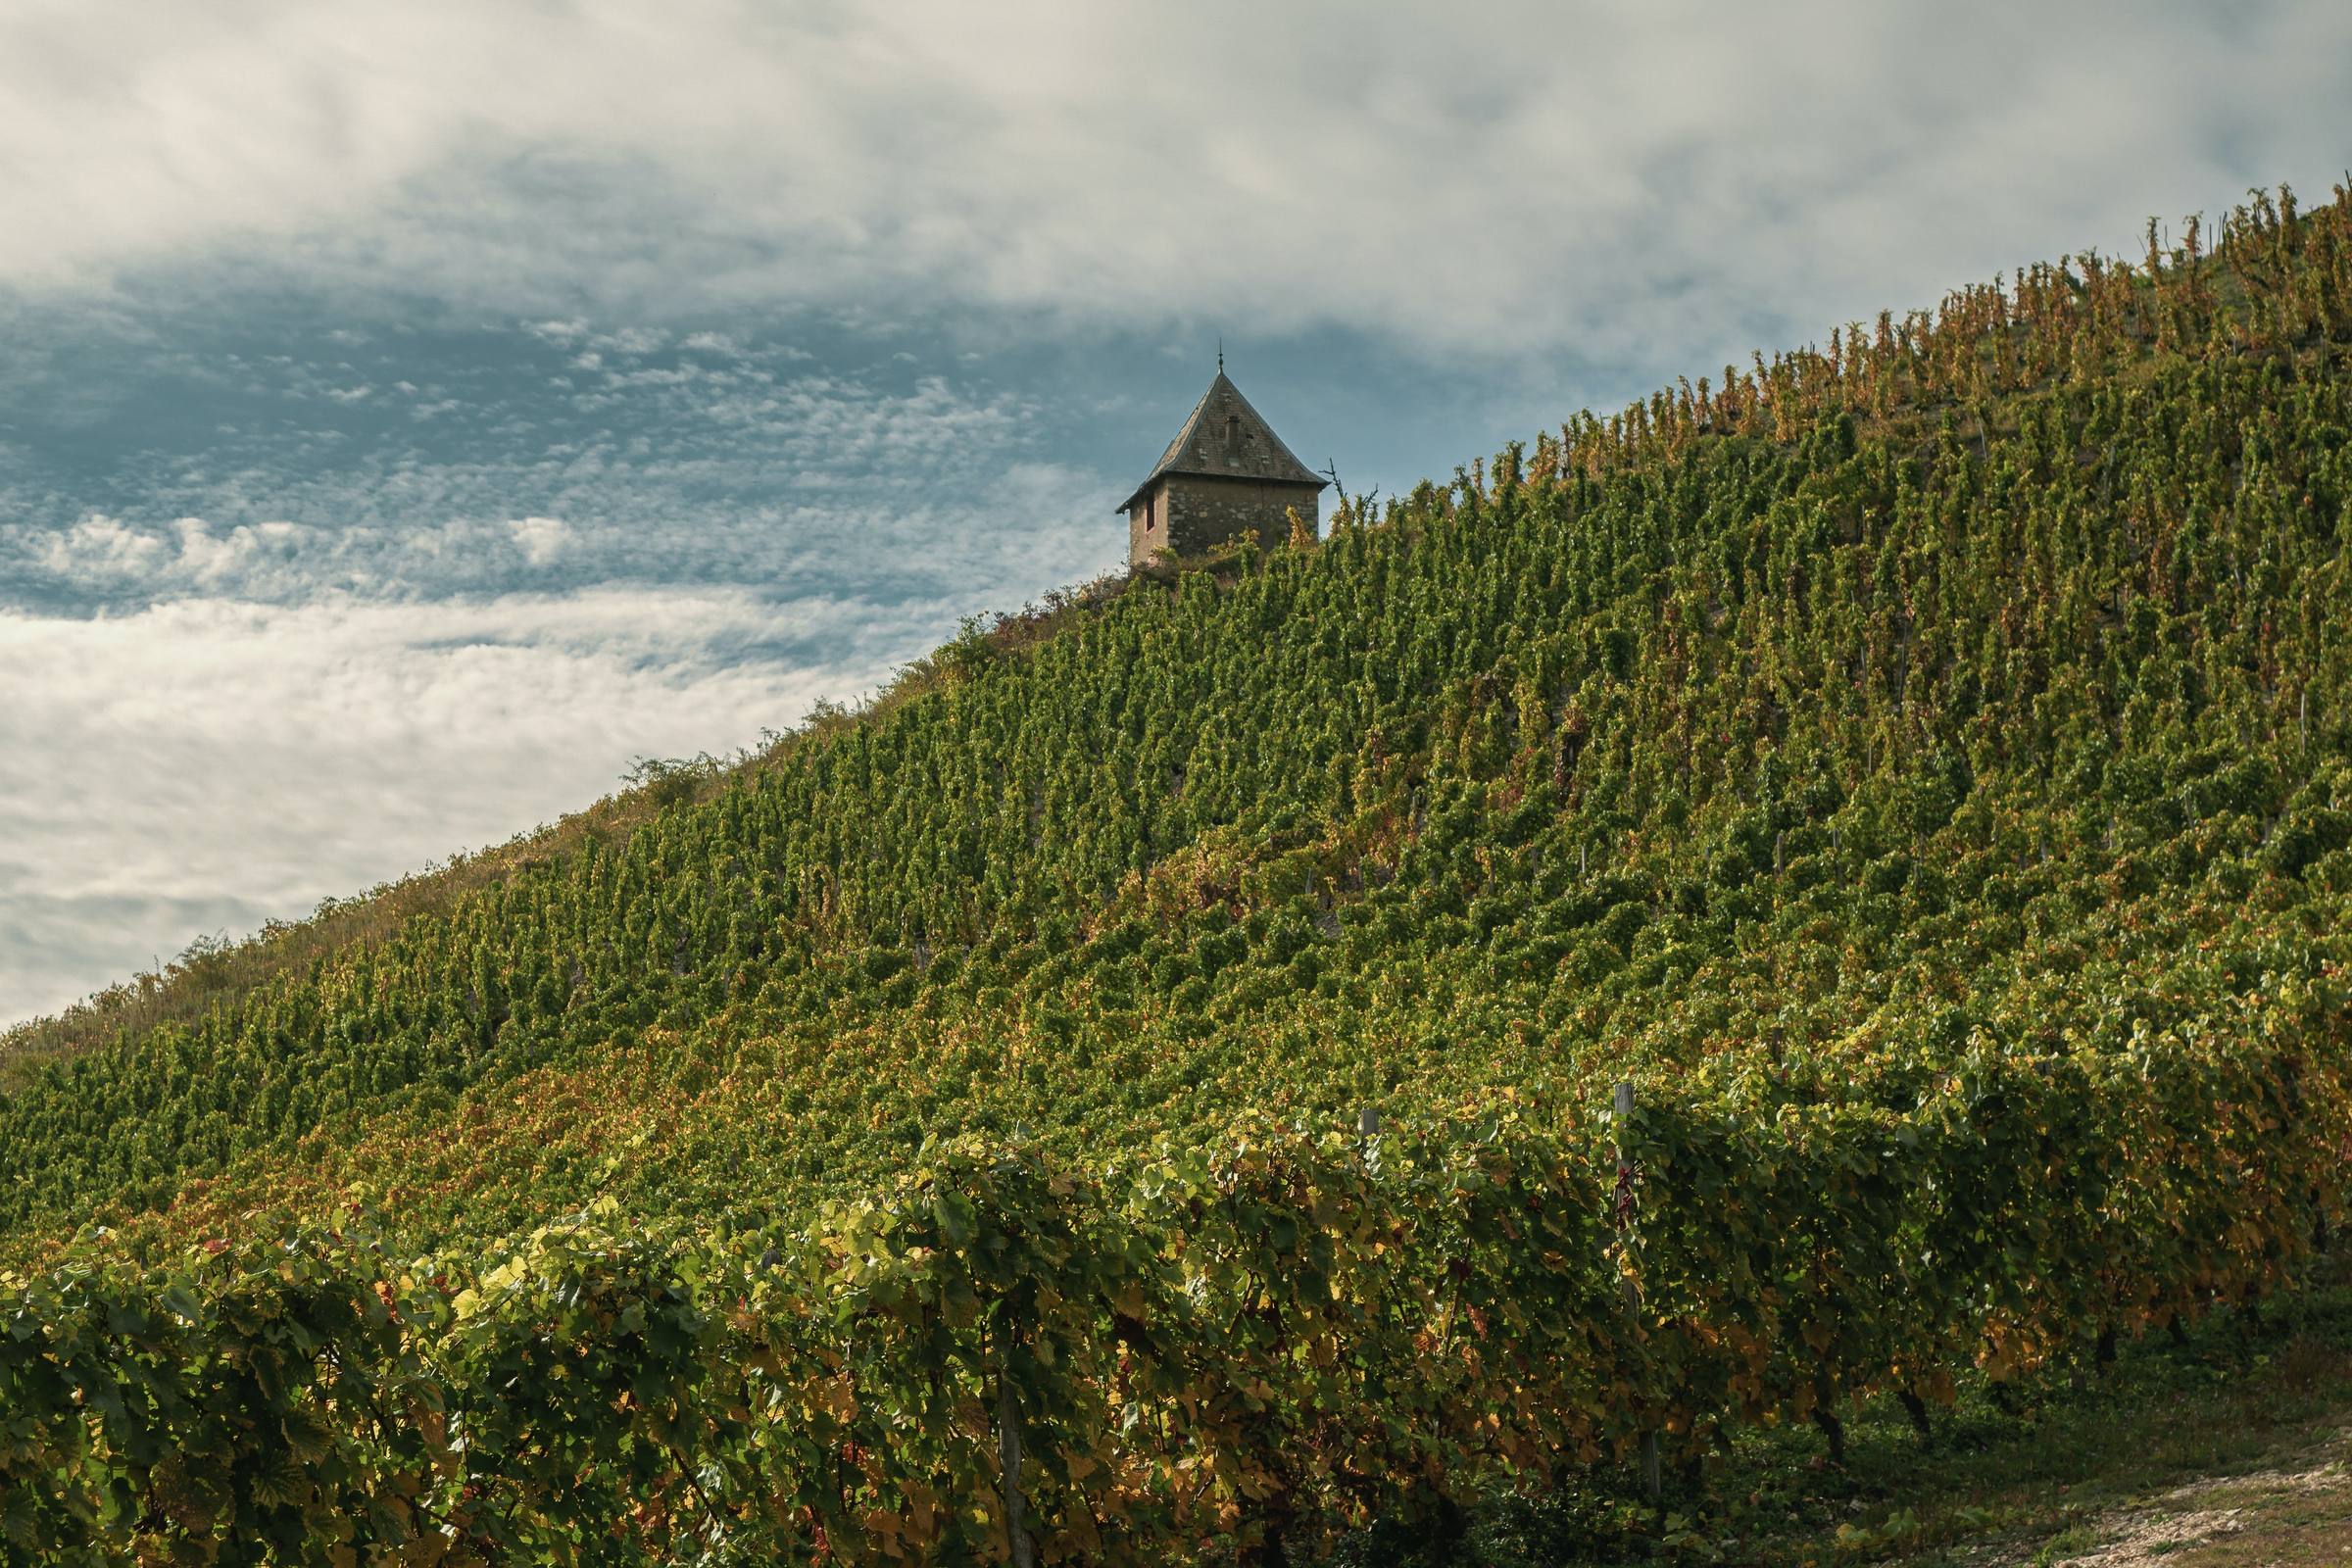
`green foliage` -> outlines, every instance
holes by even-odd
[[[626,783],[643,792],[657,811],[694,803],[705,784],[719,775],[723,764],[707,754],[692,760],[638,758],[624,777]]]
[[[1359,1140],[1242,1124],[1211,1153],[1170,1146],[1094,1180],[1022,1151],[936,1145],[882,1199],[825,1205],[805,1229],[638,1227],[611,1201],[516,1240],[416,1257],[374,1212],[205,1246],[157,1267],[92,1238],[32,1280],[0,1275],[0,1561],[127,1553],[340,1563],[426,1539],[454,1560],[641,1561],[714,1554],[1001,1560],[1005,1548],[990,1396],[1006,1383],[1024,1437],[1023,1492],[1047,1560],[1159,1561],[1174,1553],[1321,1544],[1371,1520],[1445,1516],[1508,1479],[1535,1490],[1661,1430],[1676,1464],[1697,1463],[1730,1422],[1818,1417],[1880,1386],[1949,1398],[1951,1373],[1975,1357],[2002,1375],[2101,1324],[2160,1322],[2278,1279],[2343,1198],[2336,1150],[2352,1124],[2346,1081],[2281,1050],[2086,1051],[2060,1063],[2016,1060],[1979,1045],[1944,1062],[1897,1061],[1841,1103],[1790,1104],[1761,1073],[1641,1108],[1609,1130],[1622,1154],[1493,1129],[1401,1129]],[[1634,1196],[1613,1224],[1610,1182]]]

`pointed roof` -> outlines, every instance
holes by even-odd
[[[1126,513],[1161,477],[1172,474],[1283,481],[1324,488],[1329,482],[1315,475],[1286,447],[1224,373],[1222,367],[1179,433],[1147,478],[1116,511]]]

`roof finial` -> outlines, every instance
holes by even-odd
[[[1222,374],[1224,369],[1224,361],[1222,349],[1221,334],[1218,339],[1217,365],[1219,373]]]

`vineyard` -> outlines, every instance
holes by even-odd
[[[2003,1380],[2262,1298],[2340,1230],[2352,1131],[2352,191],[2306,213],[2282,190],[2135,261],[2078,256],[1566,425],[1382,507],[1346,499],[1328,530],[1101,585],[949,643],[861,713],[833,715],[736,766],[657,771],[639,794],[366,920],[348,907],[201,1010],[161,1004],[52,1059],[0,1101],[0,1550],[6,1562],[1303,1561],[1375,1517],[1409,1521],[1596,1463],[1696,1471],[1738,1426],[1808,1422],[1834,1453],[1851,1399],[1889,1391],[1928,1428],[1960,1374]]]

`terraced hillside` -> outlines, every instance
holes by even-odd
[[[781,1313],[858,1284],[860,1255],[922,1272],[993,1236],[1064,1237],[1010,1275],[956,1276],[1064,1359],[1027,1364],[1022,1420],[1127,1432],[1164,1395],[1196,1424],[1158,1449],[1071,1438],[1030,1501],[1052,1553],[1268,1552],[1373,1516],[1666,1440],[1690,1463],[1734,1421],[1812,1418],[1836,1442],[1838,1400],[1882,1386],[1932,1403],[1961,1364],[2005,1370],[2273,1286],[2336,1219],[2346,1097],[2352,477],[2352,197],[2307,214],[2265,196],[2230,217],[2218,247],[2050,265],[1564,428],[1311,536],[1100,586],[1041,618],[967,631],[858,718],[822,724],[729,771],[665,778],[633,817],[578,827],[466,893],[231,996],[199,1021],[157,1025],[50,1065],[0,1102],[0,1219],[19,1264],[119,1309],[184,1277],[235,1298],[292,1247],[364,1305],[342,1233],[278,1227],[360,1214],[378,1248],[437,1260],[379,1276],[393,1321],[470,1322],[498,1278],[523,1336],[614,1333],[540,1323],[589,1255],[672,1291],[676,1259]],[[764,1524],[803,1550],[1011,1551],[1003,1492],[942,1374],[981,1387],[1011,1364],[976,1340],[924,1364],[939,1407],[798,1393],[796,1409],[913,1423],[836,1441],[903,1456],[836,1489],[743,1479],[689,1507],[573,1520],[660,1557]],[[1444,1390],[1463,1334],[1446,1279],[1493,1292],[1473,1316],[1491,1358],[1389,1438],[1337,1430],[1313,1370],[1399,1356]],[[1147,1274],[1197,1304],[1215,1284],[1265,1335],[1188,1341]],[[450,1502],[443,1550],[530,1553],[532,1501],[496,1528]],[[226,1541],[241,1523],[122,1502],[121,1528]],[[1329,1231],[1318,1259],[1167,1284],[1220,1246],[1291,1257]],[[578,1253],[497,1241],[582,1212]],[[1348,1330],[1319,1324],[1362,1267],[1383,1281]],[[393,1463],[465,1472],[445,1430]],[[981,1217],[906,1193],[954,1172]],[[609,1441],[658,1478],[639,1409]],[[1619,1278],[1640,1279],[1647,1329],[1622,1328]],[[1597,1122],[1621,1079],[1640,1089],[1634,1119]],[[739,1344],[684,1382],[763,1364]],[[1303,1269],[1330,1300],[1284,1297],[1271,1280]],[[1211,1240],[1216,1194],[1257,1215]],[[1144,1273],[1055,1272],[1124,1254]],[[1118,1372],[1074,1348],[1126,1344]]]

